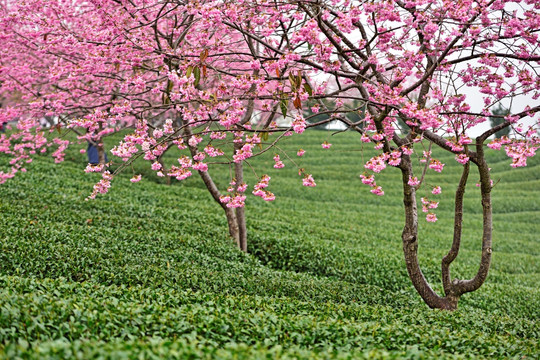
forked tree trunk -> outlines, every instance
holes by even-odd
[[[470,153],[471,161],[478,167],[480,178],[481,199],[483,210],[483,220],[482,251],[479,268],[475,277],[469,280],[451,279],[450,270],[450,265],[458,255],[461,241],[463,212],[463,200],[469,172],[470,163],[464,165],[463,173],[456,191],[455,204],[454,232],[452,245],[447,255],[443,257],[441,267],[443,285],[445,296],[438,295],[431,287],[422,273],[418,260],[418,212],[416,198],[416,189],[408,184],[409,178],[412,174],[411,158],[407,155],[403,155],[400,167],[402,174],[405,214],[405,224],[402,235],[403,250],[408,274],[416,290],[430,308],[453,310],[457,309],[459,298],[465,293],[477,290],[486,281],[491,261],[492,247],[492,232],[491,185],[488,167],[484,157],[482,142],[477,141],[476,153]]]

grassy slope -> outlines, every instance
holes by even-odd
[[[134,170],[149,175],[139,184],[129,184],[129,174],[116,179],[111,192],[95,201],[84,201],[97,177],[83,174],[84,156],[72,151],[64,164],[55,166],[49,159],[39,159],[30,166],[31,170],[0,187],[2,223],[0,230],[0,357],[39,358],[45,356],[131,358],[137,353],[144,357],[296,358],[453,357],[535,357],[539,354],[540,274],[540,160],[532,159],[529,167],[512,171],[503,152],[489,153],[494,179],[501,179],[493,193],[495,233],[493,266],[487,282],[479,291],[463,296],[459,310],[453,313],[428,310],[418,298],[407,277],[402,257],[400,235],[403,220],[399,171],[387,168],[378,181],[387,193],[382,199],[370,194],[357,178],[370,151],[363,153],[357,135],[345,133],[330,138],[329,133],[313,131],[287,141],[280,145],[316,178],[317,188],[303,188],[297,172],[290,162],[281,170],[272,169],[272,151],[251,163],[255,171],[272,175],[270,188],[279,198],[272,204],[250,196],[247,209],[250,255],[240,254],[226,236],[226,222],[218,205],[213,203],[197,177],[167,186],[137,163]],[[439,289],[440,259],[450,245],[453,193],[461,168],[449,155],[440,153],[442,162],[447,164],[442,176],[428,176],[427,182],[440,184],[443,189],[437,224],[420,223],[420,260],[427,278]],[[452,270],[460,277],[472,277],[478,263],[481,216],[478,190],[473,186],[477,177],[473,172],[466,198],[463,248]],[[227,184],[228,169],[214,175],[222,188]],[[329,151],[319,148],[325,138],[335,144]],[[293,156],[300,146],[308,151],[302,160]],[[246,168],[251,185],[255,176]]]

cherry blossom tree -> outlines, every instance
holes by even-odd
[[[62,160],[69,141],[64,138],[65,128],[78,134],[78,139],[96,144],[100,155],[99,164],[87,166],[86,172],[102,172],[103,178],[94,188],[91,198],[108,191],[114,174],[108,171],[102,141],[105,136],[126,128],[136,128],[111,152],[125,162],[115,172],[120,172],[141,155],[160,176],[167,176],[182,180],[192,175],[191,169],[197,171],[214,198],[224,209],[231,234],[244,251],[248,248],[243,203],[242,161],[233,162],[236,181],[231,181],[235,197],[222,196],[211,176],[203,159],[224,155],[223,151],[210,144],[198,147],[204,134],[215,142],[229,138],[237,147],[242,148],[242,126],[249,121],[254,108],[254,100],[233,99],[245,90],[236,75],[253,73],[247,62],[234,55],[212,59],[208,57],[209,51],[223,51],[224,44],[241,48],[247,45],[225,25],[215,27],[211,17],[202,17],[200,12],[213,10],[172,1],[151,5],[146,2],[90,1],[38,1],[29,3],[5,2],[2,8],[2,41],[8,52],[2,60],[2,92],[11,102],[2,113],[2,123],[17,119],[17,131],[2,137],[3,152],[12,155],[10,171],[0,173],[0,182],[12,177],[19,171],[26,171],[24,164],[37,152],[46,152],[48,147],[57,147],[53,154],[58,163]],[[161,156],[173,147],[190,150],[178,159],[180,165],[164,164]],[[36,119],[57,114],[63,121],[48,134]],[[214,120],[222,123],[223,132],[210,130],[209,126]],[[235,78],[229,87],[226,80],[216,81],[219,76]],[[230,73],[218,73],[215,69],[225,66]],[[223,114],[223,120],[209,118],[219,112]],[[239,116],[244,116],[237,128],[234,120]],[[138,182],[142,176],[135,174],[131,182]],[[221,96],[227,96],[230,100],[221,100]]]
[[[78,138],[100,142],[105,135],[127,126],[134,129],[111,152],[123,161],[114,173],[107,171],[108,163],[86,169],[101,171],[103,177],[90,197],[107,192],[116,172],[126,169],[135,158],[143,157],[159,175],[185,179],[196,169],[213,197],[226,212],[230,231],[243,251],[247,249],[244,207],[248,185],[243,181],[243,164],[274,147],[284,136],[299,134],[309,127],[321,125],[306,118],[305,108],[309,103],[311,117],[326,115],[322,123],[338,120],[357,133],[362,141],[380,152],[365,163],[361,179],[375,195],[384,196],[384,190],[377,182],[377,174],[390,165],[402,171],[405,220],[402,241],[406,266],[413,285],[430,308],[455,309],[462,294],[477,290],[486,280],[492,256],[492,184],[485,148],[505,149],[514,167],[524,166],[540,145],[537,131],[539,106],[532,105],[540,96],[539,61],[540,4],[533,0],[516,1],[494,0],[411,0],[395,1],[309,0],[197,1],[95,0],[81,1],[41,0],[32,2],[4,2],[1,15],[0,40],[5,51],[0,70],[1,92],[6,99],[16,95],[19,100],[0,109],[0,123],[18,118],[17,130],[0,137],[0,150],[12,156],[11,169],[0,174],[0,182],[15,175],[34,154],[55,146],[54,156],[60,161],[68,142],[53,131],[47,134],[35,121],[41,115],[60,115],[69,130],[85,129]],[[450,250],[440,263],[444,295],[437,294],[425,279],[418,261],[418,190],[428,187],[424,180],[427,171],[442,172],[445,164],[432,156],[432,146],[452,153],[464,169],[455,194],[454,234]],[[478,171],[483,213],[482,253],[477,273],[470,280],[452,279],[450,267],[460,251],[464,195],[471,166]],[[511,112],[496,126],[489,125],[493,106],[519,98],[528,99],[530,105],[520,107],[513,103]],[[437,196],[442,187],[436,186],[420,199],[428,223],[436,221]],[[220,163],[231,167],[231,184],[223,194],[209,174]],[[276,196],[268,191],[270,177],[261,174],[251,193],[271,202]],[[178,165],[165,164],[160,160],[165,151],[179,149]],[[316,186],[312,175],[301,169],[303,186]],[[512,127],[515,137],[491,138],[500,130]],[[278,117],[288,121],[287,127],[276,127]],[[277,154],[274,167],[283,167],[283,161]],[[422,154],[417,154],[420,143],[428,145]],[[419,173],[413,165],[417,160],[422,167]],[[360,117],[346,116],[352,112],[362,113]],[[142,176],[135,174],[132,181],[137,182]],[[155,119],[168,119],[158,125]]]

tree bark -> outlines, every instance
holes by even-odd
[[[483,212],[482,253],[479,268],[474,278],[469,280],[451,279],[450,270],[450,264],[457,258],[461,242],[463,214],[463,200],[469,172],[470,162],[464,165],[464,169],[456,192],[455,201],[454,233],[452,245],[448,253],[443,257],[441,265],[442,280],[445,296],[441,297],[433,290],[425,278],[419,265],[417,252],[418,248],[418,214],[416,198],[416,188],[408,184],[409,177],[412,176],[412,165],[409,155],[403,155],[400,167],[402,174],[405,214],[405,224],[402,235],[403,249],[407,270],[414,287],[427,305],[431,308],[450,310],[457,309],[459,298],[465,293],[475,291],[485,282],[490,268],[492,249],[492,215],[490,194],[491,190],[491,182],[489,174],[489,169],[484,157],[483,146],[478,139],[475,157],[471,159],[479,169]]]
[[[450,269],[450,264],[457,258],[459,251],[461,242],[463,213],[463,200],[469,172],[470,164],[469,162],[464,165],[463,172],[455,196],[455,208],[454,229],[453,242],[451,248],[447,254],[443,257],[441,265],[442,279],[444,291],[447,296],[458,296],[455,292],[455,290],[451,280]]]
[[[245,207],[236,208],[236,218],[238,226],[238,232],[239,236],[238,238],[239,242],[239,246],[242,251],[247,252],[247,231],[245,213]],[[240,186],[244,182],[243,175],[243,165],[241,162],[234,164],[235,171],[236,187]],[[243,146],[240,144],[235,144],[235,151],[241,148]]]
[[[404,192],[405,224],[402,234],[402,242],[407,271],[414,287],[427,305],[431,308],[435,308],[452,310],[456,308],[457,304],[447,298],[440,297],[430,286],[422,272],[419,265],[417,252],[418,250],[418,214],[416,198],[416,189],[408,184],[409,176],[412,176],[412,165],[409,155],[403,155],[400,167],[402,171],[402,179]]]
[[[99,164],[104,164],[106,163],[105,156],[105,152],[103,143],[98,143],[97,146],[98,156]]]
[[[240,220],[238,217],[238,211],[235,212],[234,209],[228,207],[220,201],[221,193],[210,175],[208,171],[198,171],[199,175],[203,181],[207,189],[217,203],[221,206],[225,213],[227,221],[230,236],[234,239],[237,245],[242,251],[246,251],[247,247],[246,235],[245,216],[243,212],[241,213],[242,217]],[[183,131],[188,140],[192,135],[191,128],[187,125],[180,125],[184,126]],[[197,146],[188,146],[188,147],[192,156],[196,155],[198,151]],[[243,225],[243,234],[241,229]],[[244,239],[242,243],[242,238]]]
[[[488,164],[485,160],[485,156],[483,146],[483,139],[478,137],[476,147],[476,156],[474,161],[478,168],[480,179],[481,200],[483,211],[483,221],[482,250],[481,257],[478,271],[474,278],[469,280],[454,280],[453,284],[460,295],[469,292],[476,291],[485,282],[490,268],[492,252],[492,216],[491,193],[492,186],[490,177]]]

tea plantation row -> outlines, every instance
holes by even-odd
[[[315,177],[317,188],[303,188],[295,166],[287,160],[285,169],[272,169],[272,152],[252,161],[245,174],[252,186],[257,175],[268,173],[272,178],[269,189],[278,195],[274,204],[248,197],[249,255],[239,252],[227,235],[225,216],[195,177],[168,186],[142,163],[134,163],[133,173],[143,173],[143,182],[131,185],[128,173],[115,179],[110,193],[93,201],[85,201],[97,176],[83,174],[85,157],[72,148],[65,163],[55,166],[49,158],[39,158],[29,166],[29,171],[0,186],[0,358],[111,358],[225,358],[267,359],[288,358],[535,358],[539,355],[540,281],[540,161],[533,159],[527,168],[511,171],[504,153],[489,153],[493,178],[500,181],[494,189],[494,260],[488,281],[481,289],[462,298],[458,312],[431,311],[422,303],[408,280],[401,251],[400,233],[403,221],[400,176],[396,169],[386,169],[378,180],[387,195],[376,198],[359,180],[363,161],[373,153],[363,149],[356,134],[309,131],[282,144],[277,151],[284,151]],[[437,224],[420,223],[420,260],[427,278],[440,290],[440,260],[451,244],[453,193],[461,168],[450,155],[438,153],[446,168],[438,177],[428,173],[427,183],[443,186]],[[472,277],[479,261],[481,210],[475,176],[472,172],[465,205],[466,217],[462,251],[452,269],[456,277]],[[229,170],[225,167],[222,172],[212,174],[222,189],[227,186]],[[326,139],[335,145],[324,151],[319,144]],[[307,150],[303,159],[294,156],[299,147]],[[177,154],[168,154],[165,162],[172,162]]]

